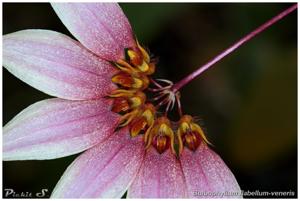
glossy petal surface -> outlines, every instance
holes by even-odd
[[[41,101],[34,104],[25,109],[4,126],[3,133],[3,160],[19,160],[42,159],[51,159],[71,155],[85,150],[95,145],[104,140],[111,135],[117,123],[118,116],[112,113],[109,108],[110,102],[106,100],[102,99],[87,101],[70,101],[56,98]]]
[[[185,149],[184,150],[180,158],[187,186],[187,190],[189,197],[200,198],[241,198],[240,193],[240,188],[233,174],[226,165],[221,158],[206,145],[202,143],[195,152]],[[227,192],[228,194],[224,194]]]
[[[150,148],[146,154],[144,161],[142,165],[136,178],[130,187],[128,191],[128,197],[131,198],[186,198],[186,189],[183,174],[179,162],[172,153],[168,150],[160,155],[154,148]]]
[[[140,167],[144,154],[144,148],[141,137],[138,137],[131,139],[128,130],[125,128],[116,133],[104,142],[87,151],[78,157],[68,168],[53,191],[52,196],[54,198],[120,198],[126,191],[128,187],[137,173],[139,167]]]
[[[130,25],[122,10],[117,3],[52,3],[52,6],[61,20],[71,33],[86,47],[99,56],[110,61],[116,61],[119,59],[123,58],[124,50],[125,48],[134,47],[135,43]]]
[[[50,95],[66,99],[78,100],[93,99],[102,97],[108,94],[115,86],[111,83],[111,78],[115,70],[109,63],[92,54],[85,48],[81,44],[65,35],[53,31],[43,30],[25,30],[5,35],[3,38],[3,66],[14,75],[23,81],[41,91]]]

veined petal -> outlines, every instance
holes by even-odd
[[[86,47],[99,56],[108,60],[113,61],[123,58],[124,48],[134,47],[136,46],[131,27],[126,17],[117,3],[52,3],[52,6],[61,20],[71,33]]]
[[[110,80],[115,70],[109,63],[99,58],[90,52],[78,42],[63,34],[52,31],[44,30],[25,30],[5,35],[3,38],[3,66],[14,75],[25,82],[41,91],[54,96],[66,99],[81,100],[98,98],[106,95],[115,87]]]
[[[126,191],[128,187],[137,173],[143,159],[144,153],[144,148],[142,139],[139,137],[131,138],[128,129],[126,128],[112,134],[114,135],[104,142],[87,151],[78,157],[67,169],[52,193],[52,198],[120,198]]]
[[[138,174],[130,187],[129,186],[127,197],[132,198],[182,198],[186,197],[186,188],[182,171],[179,162],[176,158],[174,154],[172,154],[170,150],[168,150],[160,155],[154,148],[150,148],[146,154],[144,161],[140,169]]]
[[[25,109],[9,122],[3,129],[3,160],[53,159],[78,153],[87,149],[99,143],[111,135],[116,126],[118,119],[118,115],[112,113],[109,108],[110,102],[103,99],[84,101],[70,101],[56,98],[41,101],[34,104]]]
[[[181,153],[180,159],[184,174],[187,186],[187,190],[190,197],[199,198],[242,198],[240,188],[233,174],[232,173],[220,157],[207,146],[206,144],[202,143],[195,152],[193,152],[187,149],[184,149],[182,155]]]

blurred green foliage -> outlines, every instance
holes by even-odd
[[[142,3],[138,4],[132,3],[126,3],[128,4],[121,3],[120,5],[128,18],[133,27],[134,32],[139,40],[146,44],[159,34],[160,31],[164,26],[166,24],[173,20],[173,15],[179,15],[185,11],[189,8],[189,4],[182,4],[158,3],[160,4],[154,3]]]

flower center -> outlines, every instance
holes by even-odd
[[[208,143],[203,131],[199,125],[195,123],[192,117],[188,115],[182,115],[179,92],[172,92],[173,83],[167,80],[157,79],[157,82],[150,77],[155,71],[155,63],[150,57],[147,51],[137,42],[137,48],[131,49],[125,49],[125,58],[112,63],[119,71],[112,77],[111,81],[119,87],[111,92],[108,97],[113,100],[111,111],[120,114],[119,127],[124,127],[128,125],[131,137],[135,137],[142,134],[146,148],[154,147],[160,155],[169,149],[175,155],[180,154],[185,147],[193,151],[197,149],[201,142]],[[179,122],[172,122],[167,117],[168,112],[174,108],[176,102],[180,118]],[[163,106],[166,108],[163,116],[159,115],[158,110]],[[147,99],[146,93],[152,93],[152,99]],[[156,88],[149,88],[150,83]],[[174,132],[173,128],[176,128]]]

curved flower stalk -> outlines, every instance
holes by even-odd
[[[135,38],[128,20],[117,3],[58,3],[52,5],[59,18],[78,41],[74,40],[63,34],[47,30],[25,30],[5,35],[3,39],[3,65],[11,73],[33,87],[56,98],[41,101],[28,107],[9,122],[3,129],[3,159],[8,161],[15,160],[41,160],[57,158],[83,152],[66,170],[52,193],[52,198],[119,198],[128,190],[127,196],[133,198],[147,198],[241,197],[240,188],[233,174],[219,156],[209,148],[209,143],[202,129],[192,116],[181,113],[179,86],[174,92],[174,85],[168,80],[153,80],[151,76],[155,70],[155,61],[150,58],[148,53]],[[166,115],[177,104],[180,118],[178,122],[171,122]],[[165,106],[165,115],[161,116],[158,111],[161,106]],[[147,93],[153,93],[155,103],[147,98]],[[156,87],[149,88],[150,84]]]

